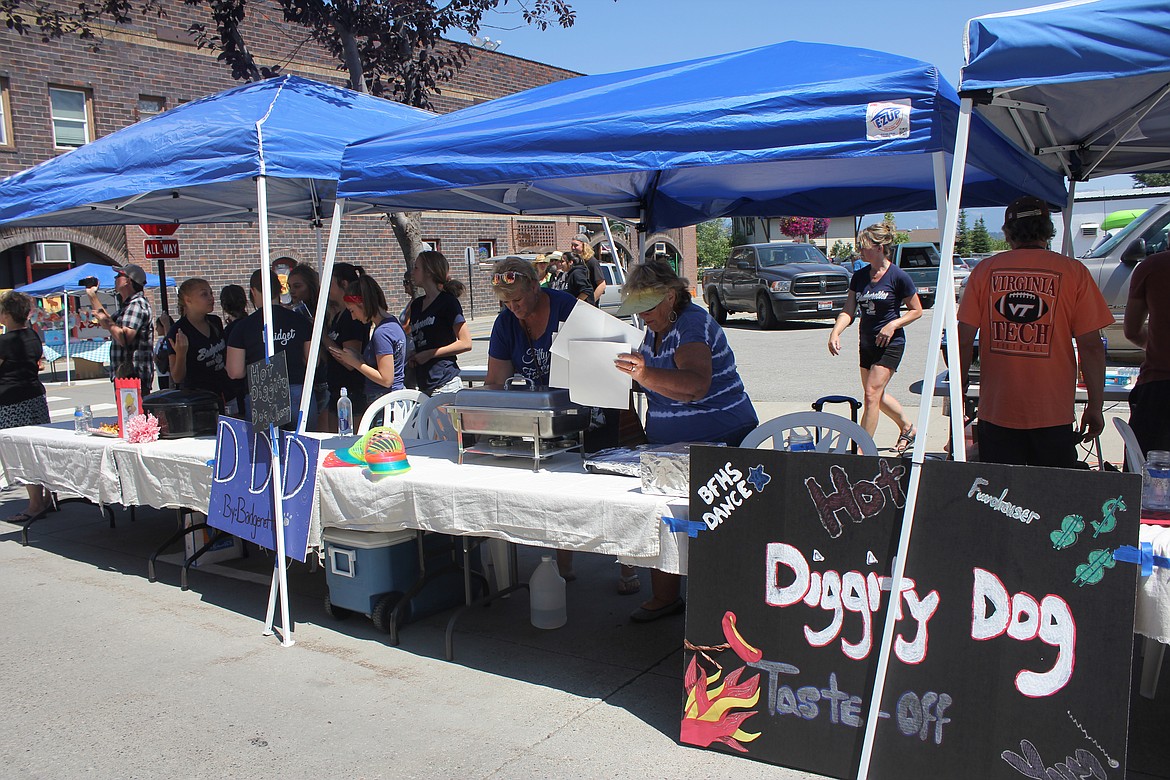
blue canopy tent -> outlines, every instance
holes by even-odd
[[[1106,175],[1145,172],[1170,172],[1170,5],[1162,0],[1089,0],[979,17],[970,21],[965,32],[966,60],[959,87],[964,100],[971,99],[976,115],[989,121],[1044,164],[1066,176],[1071,183],[1066,214],[1070,214],[1075,183]],[[1065,219],[1064,248],[1071,253],[1071,220]]]
[[[70,332],[68,295],[83,293],[86,288],[80,284],[80,280],[89,277],[97,277],[99,290],[109,291],[113,289],[117,269],[113,266],[95,263],[85,263],[15,289],[32,297],[63,296],[64,344],[66,363],[66,382],[71,383],[72,372],[68,359],[73,355],[70,346]],[[146,273],[146,287],[159,287],[160,277],[154,274]],[[169,287],[175,284],[173,279],[168,278],[165,284]]]
[[[1059,175],[1016,147],[983,119],[962,123],[964,148],[970,135],[970,153],[959,166],[965,181],[946,196],[946,158],[953,154],[960,125],[959,97],[931,64],[864,49],[787,41],[751,50],[621,73],[578,78],[541,87],[447,115],[425,126],[355,143],[345,150],[337,196],[392,209],[454,209],[506,214],[589,214],[641,223],[640,233],[719,217],[791,215],[834,216],[937,208],[942,225],[948,208],[1004,205],[1021,194],[1032,194],[1059,205],[1066,195]],[[932,387],[944,320],[954,329],[954,297],[941,295],[928,350],[927,373]],[[916,495],[923,460],[930,404],[920,414],[909,488]],[[880,688],[873,696],[861,766],[866,774],[881,700]],[[883,649],[883,677],[895,620],[888,614]],[[939,288],[950,289],[954,273],[949,261],[940,268]],[[895,568],[893,592],[898,592],[906,558],[904,548]],[[957,383],[952,389],[953,408],[960,408]],[[958,442],[962,440],[960,415],[955,416]]]
[[[423,128],[407,129],[356,143],[345,151],[337,196],[390,209],[454,209],[503,214],[590,214],[642,223],[645,230],[684,226],[715,217],[791,214],[828,217],[937,207],[935,156],[952,153],[959,98],[934,67],[921,61],[864,49],[799,42],[784,43],[691,61],[553,83],[443,116]],[[1003,204],[1025,191],[1061,204],[1065,195],[1059,179],[1006,141],[982,121],[975,129],[963,203],[967,207]]]
[[[102,225],[116,224],[257,222],[260,230],[260,267],[269,268],[268,216],[320,225],[322,217],[330,213],[343,149],[348,142],[426,121],[434,115],[394,102],[294,76],[284,76],[231,89],[181,105],[0,181],[0,224],[6,227]],[[283,565],[283,535],[277,534],[277,571],[281,597],[287,594]],[[262,274],[265,316],[271,322],[270,274]],[[291,645],[286,601],[282,598],[283,645]],[[316,361],[320,332],[314,335],[311,361]],[[267,355],[274,353],[271,329],[267,333]],[[271,628],[275,589],[266,627]]]

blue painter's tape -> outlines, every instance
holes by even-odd
[[[1151,576],[1154,566],[1170,570],[1170,558],[1153,554],[1152,543],[1142,541],[1140,549],[1130,545],[1119,547],[1114,553],[1114,559],[1118,561],[1132,563],[1140,565],[1142,576]]]
[[[683,520],[663,515],[662,519],[671,531],[677,533],[686,533],[688,537],[695,538],[699,531],[706,530],[706,525],[701,522],[687,520]]]

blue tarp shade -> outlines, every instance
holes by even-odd
[[[258,219],[255,176],[266,175],[270,216],[307,221],[330,215],[342,150],[347,142],[423,122],[434,115],[393,102],[290,75],[235,88],[185,104],[135,124],[0,181],[0,222],[7,227],[117,224],[254,222]]]
[[[633,220],[643,212],[650,230],[689,225],[714,217],[795,214],[826,217],[936,208],[931,153],[952,151],[958,112],[958,96],[932,65],[913,59],[857,48],[789,41],[751,50],[639,70],[565,80],[439,117],[426,125],[355,143],[345,150],[338,196],[393,209],[455,209],[504,214],[591,213]],[[980,121],[974,127],[964,207],[1000,205],[1027,191],[1059,205],[1065,199],[1061,181]],[[908,137],[872,140],[866,135],[879,121],[867,121],[867,108],[877,115],[879,102],[902,100],[911,102]]]
[[[46,296],[59,295],[65,292],[73,294],[85,292],[85,288],[79,284],[80,280],[87,277],[97,277],[100,290],[113,290],[116,268],[105,264],[85,263],[37,281],[16,288],[17,291],[33,296]],[[159,278],[156,274],[146,273],[147,288],[159,286]],[[174,287],[175,281],[168,276],[167,287]]]
[[[960,92],[976,101],[976,110],[1022,147],[1035,152],[1046,165],[1076,180],[1121,173],[1170,171],[1170,19],[1170,4],[1165,0],[1098,0],[984,16],[969,21],[966,33],[967,63],[962,72]],[[1029,105],[1041,107],[1043,111],[1028,110]]]

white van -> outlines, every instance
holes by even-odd
[[[621,292],[624,281],[624,273],[621,267],[614,263],[603,262],[599,264],[606,283],[599,305],[604,310],[611,314],[615,314],[621,303]]]
[[[1115,323],[1104,332],[1108,340],[1108,359],[1112,362],[1138,365],[1143,359],[1144,351],[1124,337],[1123,322],[1129,290],[1129,281],[1133,268],[1149,255],[1170,249],[1170,200],[1150,208],[1100,245],[1094,247],[1079,259],[1088,268],[1114,315]]]

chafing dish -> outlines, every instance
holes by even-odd
[[[571,403],[567,389],[538,388],[530,380],[520,377],[512,377],[502,389],[469,388],[458,391],[447,408],[457,433],[460,464],[465,453],[532,458],[534,470],[539,470],[540,461],[561,453],[581,449],[581,433],[588,427],[591,418],[590,409]],[[465,444],[464,434],[475,434],[474,444]]]

